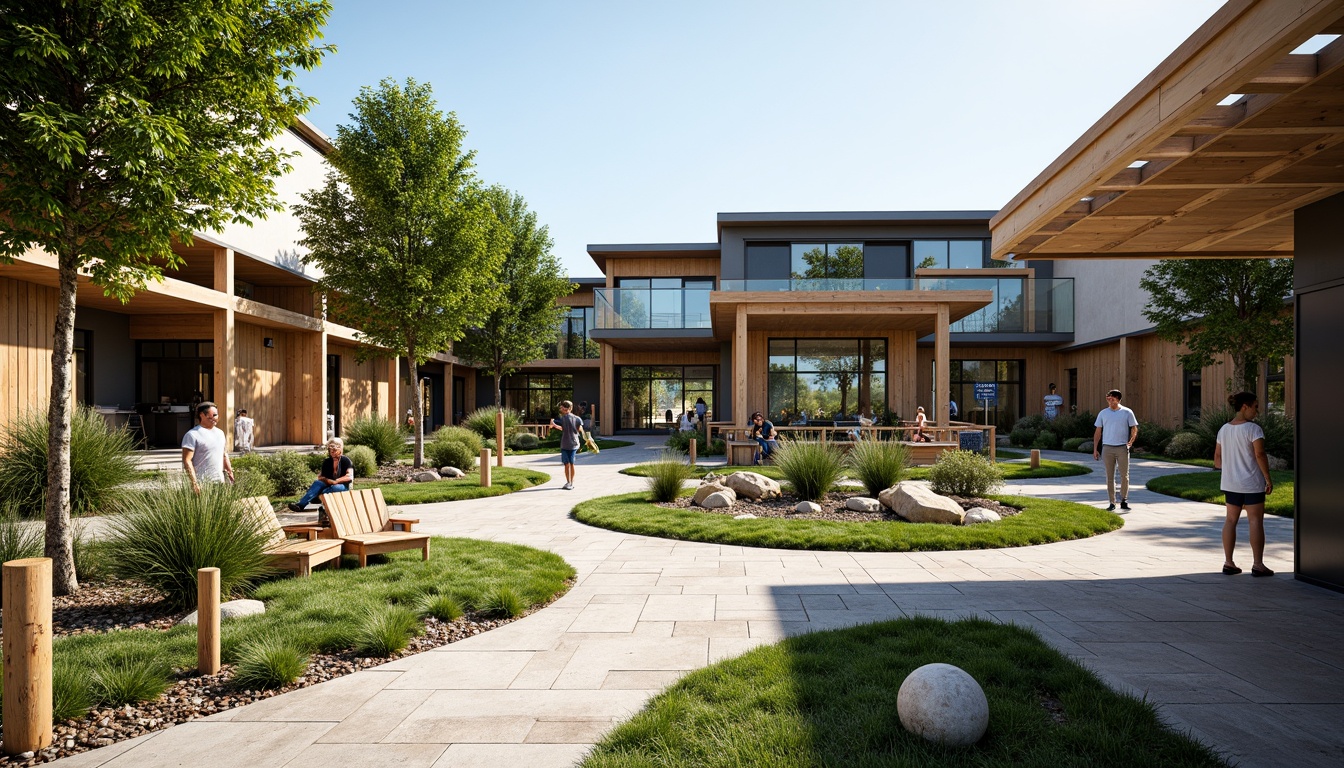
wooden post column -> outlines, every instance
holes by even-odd
[[[747,368],[748,364],[748,318],[746,304],[739,304],[736,311],[735,330],[733,338],[733,365],[734,393],[732,408],[732,420],[734,424],[745,425],[752,411],[747,402],[748,392]]]
[[[219,413],[219,427],[226,434],[226,450],[233,450],[233,418],[236,407],[235,384],[236,364],[234,290],[234,251],[226,248],[214,249],[214,268],[213,289],[230,297],[225,308],[213,311],[213,361],[214,391],[206,395],[215,402]]]
[[[4,720],[3,749],[6,754],[13,755],[44,749],[53,741],[52,647],[52,566],[49,558],[28,558],[3,563],[3,676]]]
[[[599,411],[594,415],[598,421],[598,429],[600,436],[613,436],[617,419],[621,406],[617,399],[614,377],[614,350],[609,344],[603,343],[600,346],[600,360],[601,360],[598,403]]]
[[[935,356],[934,389],[932,405],[936,423],[941,426],[948,426],[950,419],[950,411],[948,402],[950,387],[950,335],[949,308],[945,303],[938,306],[935,332]]]

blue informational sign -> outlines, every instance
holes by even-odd
[[[990,382],[986,383],[977,382],[973,384],[974,390],[974,399],[981,402],[988,401],[997,404],[997,383]]]
[[[961,450],[980,451],[985,448],[984,432],[978,431],[963,431],[958,434],[959,442],[959,447]]]

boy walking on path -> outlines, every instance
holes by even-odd
[[[575,472],[575,457],[580,447],[584,429],[582,420],[572,413],[573,405],[572,401],[566,400],[559,405],[560,416],[550,421],[549,425],[551,429],[557,429],[562,432],[560,444],[561,450],[561,458],[566,480],[563,489],[572,491]]]
[[[1093,459],[1101,458],[1105,466],[1108,497],[1109,501],[1108,512],[1115,509],[1115,475],[1118,466],[1121,477],[1121,509],[1130,510],[1127,500],[1129,485],[1129,452],[1137,435],[1137,420],[1132,410],[1121,405],[1122,393],[1118,390],[1111,390],[1106,396],[1108,407],[1100,412],[1096,418],[1093,445]]]

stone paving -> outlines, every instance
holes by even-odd
[[[581,457],[575,491],[565,491],[556,456],[523,457],[517,463],[551,472],[550,483],[503,497],[416,507],[424,531],[528,544],[560,553],[579,571],[578,584],[554,605],[499,630],[350,676],[61,761],[62,766],[364,766],[571,766],[610,727],[640,709],[649,697],[688,671],[798,633],[920,614],[950,618],[976,616],[1033,627],[1053,646],[1090,667],[1116,689],[1147,696],[1173,726],[1211,744],[1240,766],[1336,766],[1344,763],[1344,596],[1295,581],[1292,572],[1292,520],[1267,518],[1267,564],[1280,572],[1274,579],[1252,579],[1243,521],[1237,560],[1248,572],[1236,577],[1221,576],[1221,507],[1172,499],[1142,490],[1147,478],[1191,467],[1136,460],[1125,528],[1086,540],[1003,550],[904,554],[788,551],[659,540],[586,527],[568,517],[572,506],[583,499],[641,489],[645,481],[618,474],[617,469],[655,456],[657,444],[644,438],[634,446]],[[1105,505],[1103,474],[1009,484],[1007,491]],[[1079,454],[1045,454],[1077,462]]]

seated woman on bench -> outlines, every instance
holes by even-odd
[[[923,431],[927,423],[927,419],[923,406],[917,407],[916,422],[916,429],[911,438],[911,442],[932,442],[930,436],[926,435]]]
[[[288,505],[289,509],[294,512],[303,512],[310,503],[322,494],[349,491],[354,479],[354,471],[352,461],[343,455],[343,441],[337,437],[332,437],[327,441],[328,458],[323,461],[318,477],[299,500]],[[319,512],[319,524],[323,524],[322,516]]]
[[[769,457],[778,446],[777,440],[778,434],[772,422],[766,420],[761,412],[754,412],[751,418],[752,425],[748,435],[757,442],[761,450],[755,457],[755,464],[760,465],[764,459]]]

